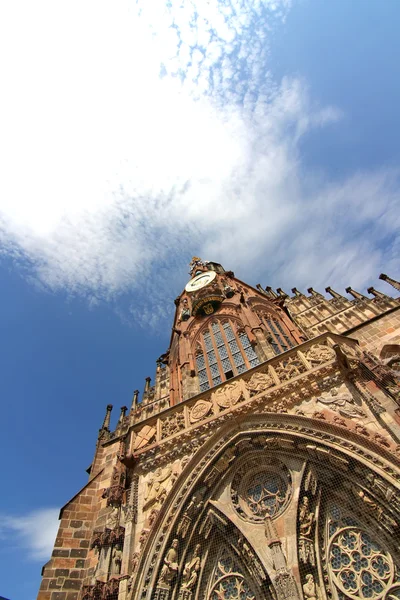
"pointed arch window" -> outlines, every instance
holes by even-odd
[[[196,356],[196,361],[201,393],[259,364],[259,359],[250,342],[248,337],[244,331],[236,334],[231,321],[220,322],[215,320],[203,333],[200,338],[198,350]]]
[[[275,354],[277,355],[290,349],[297,345],[295,340],[284,323],[274,317],[270,314],[261,313],[259,315],[260,319],[269,333],[269,338],[268,340],[272,347]]]

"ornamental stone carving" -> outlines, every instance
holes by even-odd
[[[201,561],[200,553],[201,545],[197,544],[194,551],[192,558],[185,564],[182,576],[181,585],[179,596],[180,600],[181,599],[189,600],[192,596],[192,592],[195,590],[197,582],[200,569]]]
[[[149,478],[147,482],[145,495],[144,497],[145,501],[144,508],[145,510],[154,504],[161,504],[165,498],[172,473],[172,466],[168,466],[163,469],[159,467]]]
[[[239,400],[243,399],[243,392],[242,381],[235,381],[235,382],[226,384],[222,387],[218,388],[213,394],[213,398],[218,405],[219,406],[224,409],[229,408],[233,406],[239,402]]]
[[[310,362],[312,366],[327,362],[335,358],[335,354],[334,350],[329,347],[324,345],[316,344],[307,351],[305,355],[306,359]]]
[[[140,429],[136,434],[133,440],[132,447],[132,452],[136,451],[140,449],[150,443],[154,438],[156,434],[156,428],[153,426],[146,425]]]
[[[267,373],[256,372],[252,376],[249,381],[246,382],[246,386],[252,395],[257,394],[275,385],[273,378]]]
[[[339,393],[338,389],[334,388],[330,391],[330,395],[325,397],[318,397],[317,401],[327,406],[347,418],[359,418],[366,417],[366,413],[356,405],[353,398],[350,393],[346,392]]]
[[[212,403],[208,401],[204,400],[198,400],[191,409],[190,414],[190,423],[194,423],[202,419],[207,416],[207,414],[211,411],[212,407]]]

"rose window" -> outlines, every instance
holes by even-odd
[[[290,476],[288,471],[282,463],[260,470],[259,462],[264,459],[261,457],[255,460],[258,461],[257,470],[249,469],[249,465],[245,463],[238,471],[233,479],[231,489],[231,496],[233,504],[238,513],[247,520],[255,522],[262,521],[268,516],[274,518],[280,514],[285,508],[289,500],[290,484]]]
[[[329,549],[329,563],[334,582],[340,591],[344,593],[344,597],[357,598],[368,598],[375,599],[382,598],[393,581],[394,569],[391,557],[380,548],[369,536],[366,532],[356,527],[352,526],[341,530],[334,535],[331,541]]]

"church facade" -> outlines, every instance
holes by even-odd
[[[369,298],[347,287],[351,300],[328,288],[330,299],[310,288],[307,296],[293,288],[292,294],[243,283],[219,264],[193,258],[190,266],[190,281],[175,302],[176,308],[169,350],[158,359],[154,384],[147,378],[141,402],[136,390],[129,410],[122,406],[116,430],[110,431],[111,405],[107,406],[87,484],[60,511],[60,526],[51,558],[43,568],[38,600],[357,600],[400,600],[400,300],[369,287]],[[379,276],[398,291],[400,284],[386,275]]]

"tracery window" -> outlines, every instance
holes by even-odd
[[[391,555],[383,547],[363,526],[346,513],[343,508],[336,504],[331,506],[328,513],[327,534],[328,538],[327,565],[328,571],[336,592],[336,598],[342,600],[371,599],[375,600],[396,598],[400,597],[400,584],[396,576],[396,569]]]
[[[207,599],[211,600],[255,600],[255,595],[250,586],[240,571],[238,566],[228,552],[225,549],[217,561],[217,565],[212,578],[212,586]]]
[[[244,331],[236,335],[233,328],[233,324],[230,320],[223,323],[214,321],[202,334],[199,342],[200,346],[196,355],[196,361],[201,393],[259,364],[259,359],[250,342],[248,337]]]
[[[269,313],[259,313],[259,317],[269,334],[269,342],[271,345],[275,354],[279,354],[288,350],[296,345],[296,342],[286,326],[279,320],[275,318]]]

